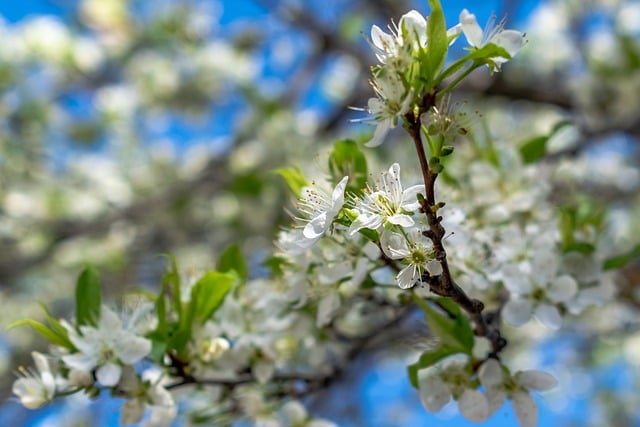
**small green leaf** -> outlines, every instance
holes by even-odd
[[[446,346],[441,346],[433,350],[427,351],[422,354],[417,362],[408,366],[408,372],[409,380],[412,386],[417,389],[419,388],[418,372],[422,369],[428,368],[443,359],[454,354],[461,353],[458,349]]]
[[[233,286],[237,279],[237,275],[233,273],[224,273],[211,271],[204,274],[194,285],[191,291],[191,296],[189,313],[193,320],[201,324],[205,323],[215,312]]]
[[[430,85],[435,81],[435,77],[443,66],[446,59],[448,48],[448,42],[446,26],[443,10],[439,0],[429,0],[429,4],[431,9],[431,13],[427,22],[427,49],[426,54],[423,59],[426,71],[421,75]]]
[[[546,146],[549,139],[547,135],[534,137],[528,140],[520,146],[519,150],[523,161],[526,164],[532,163],[538,160],[543,157],[546,153]]]
[[[366,186],[368,172],[366,158],[355,141],[347,139],[338,141],[334,144],[334,147],[329,157],[329,168],[333,181],[337,183],[346,176],[349,176],[349,181],[347,185],[347,190],[353,193],[360,194]]]
[[[221,255],[218,262],[217,270],[223,273],[234,270],[242,280],[246,280],[248,276],[248,271],[245,259],[237,244],[233,244],[228,247],[225,250]]]
[[[440,155],[443,157],[444,157],[448,156],[452,154],[454,150],[454,147],[452,146],[446,145],[442,147]]]
[[[628,252],[609,258],[603,263],[603,268],[606,270],[621,268],[640,256],[640,244],[638,244]]]
[[[446,299],[437,299],[436,301],[447,313],[443,313],[433,308],[426,302],[414,294],[414,299],[424,313],[426,322],[432,334],[439,339],[442,345],[454,349],[458,352],[470,354],[474,345],[473,331],[467,318],[453,302]]]
[[[562,247],[564,253],[573,252],[578,252],[584,254],[589,254],[593,253],[596,249],[594,245],[587,242],[575,242],[575,241]]]
[[[273,171],[283,177],[288,186],[294,195],[299,198],[304,187],[309,186],[309,183],[302,172],[298,167],[291,167],[287,168],[283,168],[277,169]]]
[[[82,271],[77,281],[76,290],[76,320],[78,325],[96,325],[100,317],[100,307],[101,303],[100,284],[98,273],[93,267],[89,266]]]
[[[563,128],[572,124],[572,123],[566,120],[562,120],[554,125],[550,132],[545,135],[539,135],[528,140],[521,144],[519,149],[523,162],[526,164],[532,163],[545,156],[548,142],[554,136]]]
[[[63,336],[39,322],[31,319],[21,319],[10,324],[6,329],[13,329],[13,328],[26,325],[31,327],[42,336],[46,339],[53,344],[58,346],[67,348],[71,350],[75,350],[75,348],[67,336]]]

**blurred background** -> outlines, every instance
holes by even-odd
[[[72,315],[75,277],[88,261],[100,270],[108,300],[116,302],[127,289],[157,289],[166,264],[160,253],[175,253],[184,271],[199,271],[214,265],[218,253],[233,241],[239,243],[257,275],[278,229],[289,218],[282,206],[292,206],[289,194],[274,169],[298,163],[308,176],[321,175],[332,140],[348,137],[365,141],[373,129],[348,122],[364,115],[347,107],[364,107],[372,93],[367,80],[375,58],[366,42],[372,23],[383,27],[413,7],[428,15],[427,1],[369,0],[50,0],[0,1],[0,379],[0,426],[116,426],[120,401],[106,397],[92,403],[77,397],[37,411],[27,411],[9,397],[16,367],[30,362],[29,352],[45,343],[27,329],[6,331],[6,325],[20,318],[42,318],[41,302],[60,317]],[[593,201],[610,206],[613,217],[637,227],[640,216],[640,150],[640,1],[604,0],[511,0],[497,1],[444,0],[447,25],[454,26],[463,7],[475,13],[481,26],[493,15],[506,18],[506,27],[526,31],[527,44],[516,58],[491,78],[485,70],[474,74],[454,96],[482,106],[481,122],[493,136],[518,143],[548,132],[561,119],[572,123],[547,156],[550,167],[563,168]],[[632,261],[622,272],[619,303],[603,312],[616,333],[604,333],[580,323],[563,334],[542,339],[536,354],[527,354],[527,362],[551,370],[562,382],[563,388],[541,400],[541,426],[640,426],[638,380],[640,357],[638,265]],[[307,401],[313,413],[348,426],[472,425],[447,408],[435,417],[425,412],[406,378],[405,363],[393,350],[410,344],[410,336],[398,331],[390,346],[362,355],[353,371]],[[407,155],[392,143],[368,153],[383,165]],[[515,421],[511,408],[505,406],[486,425],[513,425]],[[193,425],[193,420],[181,417],[175,425]],[[460,54],[464,42],[451,48]]]

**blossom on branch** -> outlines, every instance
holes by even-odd
[[[386,224],[396,225],[407,228],[414,226],[415,222],[412,215],[420,206],[417,195],[426,191],[424,185],[415,185],[404,189],[400,179],[400,167],[398,163],[394,163],[387,172],[383,172],[376,184],[375,189],[369,189],[363,194],[363,198],[357,200],[354,209],[357,213],[357,217],[350,226],[348,233],[352,236],[360,230],[365,228],[376,230]]]

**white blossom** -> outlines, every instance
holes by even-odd
[[[494,20],[490,20],[483,32],[479,25],[474,14],[469,13],[467,9],[463,9],[459,17],[461,29],[470,45],[476,48],[481,48],[488,44],[494,44],[505,49],[512,58],[519,52],[523,44],[523,34],[515,30],[504,30],[504,21],[500,21],[497,25],[493,26]],[[491,58],[498,66],[508,61],[508,58],[498,57]]]
[[[37,371],[21,369],[22,377],[16,380],[12,387],[12,392],[19,397],[21,404],[29,409],[36,409],[51,401],[55,395],[56,387],[55,378],[52,372],[47,359],[43,354],[33,351],[32,356],[35,363]]]
[[[115,313],[105,306],[102,306],[99,322],[96,327],[85,325],[79,327],[80,334],[72,327],[67,327],[70,340],[79,351],[62,357],[63,362],[68,366],[88,373],[96,369],[96,377],[101,384],[108,387],[115,386],[120,379],[122,371],[122,364],[131,365],[139,361],[151,352],[151,341],[138,335],[131,331],[124,328],[120,319]]]
[[[333,190],[331,196],[315,188],[305,187],[302,191],[302,196],[298,206],[299,210],[306,215],[303,221],[306,221],[302,234],[305,240],[298,240],[297,243],[301,246],[307,248],[316,243],[327,231],[344,204],[344,194],[348,178],[346,175],[336,186]]]
[[[410,214],[417,210],[420,204],[417,198],[418,193],[424,193],[424,185],[415,185],[404,189],[400,179],[400,167],[398,163],[394,163],[386,173],[382,173],[375,189],[366,191],[362,199],[356,201],[355,209],[358,215],[349,228],[349,234],[353,235],[363,228],[377,230],[386,223],[406,227],[413,227],[415,222]]]
[[[380,240],[381,248],[390,259],[398,260],[407,265],[400,270],[396,276],[396,281],[401,289],[407,289],[413,287],[417,281],[420,281],[424,272],[427,271],[432,275],[438,275],[442,273],[442,268],[440,263],[434,259],[434,254],[432,242],[427,238],[423,236],[421,230],[415,229],[405,235],[384,229]]]

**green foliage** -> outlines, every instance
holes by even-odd
[[[248,268],[244,257],[238,245],[237,244],[233,244],[228,247],[225,250],[221,255],[218,262],[217,270],[222,273],[230,271],[235,271],[241,280],[246,280],[248,277]]]
[[[442,7],[439,0],[429,0],[429,4],[431,9],[431,13],[427,22],[427,50],[420,62],[423,64],[422,77],[426,82],[428,86],[433,86],[433,82],[436,80],[436,76],[444,65],[447,56],[449,40],[448,41],[446,24]]]
[[[591,201],[584,199],[574,204],[560,208],[559,219],[559,227],[561,238],[562,251],[566,253],[574,251],[585,254],[591,254],[595,249],[594,242],[590,242],[578,239],[576,236],[583,232],[589,233],[590,229],[594,229],[598,230],[601,227],[604,216],[604,211],[602,207],[598,207]]]
[[[606,270],[621,268],[625,266],[630,262],[640,257],[640,243],[628,251],[622,254],[612,257],[608,258],[603,264],[603,268]]]
[[[188,358],[187,347],[193,335],[194,326],[201,326],[214,315],[228,293],[239,278],[237,270],[231,269],[226,272],[210,271],[204,274],[192,287],[189,301],[184,303],[181,299],[181,283],[176,263],[173,256],[169,256],[170,261],[170,268],[164,277],[162,291],[156,300],[156,307],[158,319],[158,327],[148,336],[152,341],[152,358],[160,362],[165,352],[170,352],[177,358],[184,361]],[[240,254],[238,249],[227,249],[227,260],[218,264],[229,266],[231,262],[239,262],[236,256]],[[172,306],[177,315],[176,319],[168,318],[167,299],[169,299]]]
[[[344,139],[336,142],[328,160],[328,165],[333,181],[337,183],[345,176],[349,176],[349,179],[346,190],[353,193],[360,194],[366,185],[368,172],[366,158],[355,141],[348,139]]]
[[[101,296],[99,276],[97,271],[92,267],[88,266],[80,274],[77,282],[75,294],[76,302],[76,321],[79,326],[86,325],[91,325],[95,326],[100,317]]]
[[[309,183],[302,172],[299,167],[295,166],[294,167],[280,168],[275,170],[274,172],[283,177],[289,188],[296,197],[299,198],[304,187],[309,186]]]
[[[201,325],[211,318],[222,302],[237,280],[238,276],[234,272],[224,273],[213,271],[209,271],[202,276],[195,284],[192,289],[188,312],[188,317],[192,322],[196,322]]]
[[[12,323],[6,329],[12,329],[19,326],[30,326],[37,332],[52,344],[60,346],[65,348],[72,352],[76,350],[75,347],[68,337],[68,331],[62,324],[62,323],[53,317],[44,305],[42,305],[48,325],[47,326],[35,320],[29,319],[22,319]]]
[[[471,354],[474,343],[474,334],[469,321],[456,304],[447,298],[438,298],[433,300],[441,309],[432,308],[426,301],[414,294],[414,300],[422,310],[428,327],[432,335],[438,339],[439,344],[437,348],[424,352],[417,362],[408,366],[408,373],[411,384],[418,388],[418,371],[428,367],[449,356],[458,353]]]
[[[519,149],[523,162],[526,164],[532,163],[540,159],[545,156],[547,145],[550,139],[565,127],[571,125],[571,122],[567,121],[561,121],[554,125],[549,133],[545,135],[540,135],[529,139],[520,145]]]

